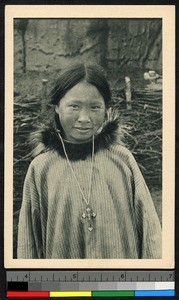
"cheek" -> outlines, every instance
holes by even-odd
[[[60,122],[62,126],[64,129],[70,127],[73,122],[73,118],[66,116],[64,117],[62,114],[60,117],[59,115],[60,121]]]
[[[101,112],[97,114],[96,114],[94,118],[94,122],[97,126],[101,126],[105,120],[105,112]]]
[[[65,109],[61,109],[59,112],[59,118],[61,122],[66,123],[67,123],[67,124],[72,122],[75,118],[75,114],[71,112],[70,113],[67,109],[63,108]]]

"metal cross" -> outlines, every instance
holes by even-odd
[[[94,229],[91,227],[91,223],[90,220],[91,222],[91,218],[95,218],[96,217],[96,213],[94,212],[93,211],[90,207],[87,207],[86,212],[82,214],[82,216],[84,219],[88,218],[86,219],[90,222],[90,227],[88,227],[88,229],[90,232]]]

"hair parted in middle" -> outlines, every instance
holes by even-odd
[[[111,99],[111,94],[108,82],[107,81],[105,76],[104,71],[99,65],[91,64],[76,64],[63,71],[59,76],[55,83],[55,84],[50,94],[51,103],[54,105],[58,105],[60,101],[68,91],[80,82],[84,80],[88,83],[94,85],[98,90],[102,96],[104,100],[107,109],[110,105]]]

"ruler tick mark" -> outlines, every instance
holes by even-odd
[[[128,271],[112,272],[104,272],[106,271],[98,272],[94,272],[88,271],[90,272],[83,273],[79,272],[80,276],[79,281],[86,282],[101,282],[108,282],[118,282],[122,281],[131,282],[139,281],[144,282],[160,282],[165,281],[167,282],[174,281],[174,273],[170,272],[167,273],[166,271],[162,272],[148,272],[150,271],[142,272],[133,272]],[[23,272],[14,272],[14,274],[7,271],[7,275],[9,275],[9,282],[39,282],[40,280],[44,283],[45,281],[50,282],[54,281],[60,284],[60,282],[67,282],[78,281],[78,273],[70,272],[53,272],[49,275],[44,272],[32,272],[32,277],[30,271],[22,273]]]

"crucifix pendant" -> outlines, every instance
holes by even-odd
[[[91,232],[93,229],[91,225],[91,219],[96,217],[96,213],[94,212],[93,211],[90,207],[87,207],[86,210],[86,212],[82,214],[82,216],[83,218],[88,220],[89,224],[88,230]]]

